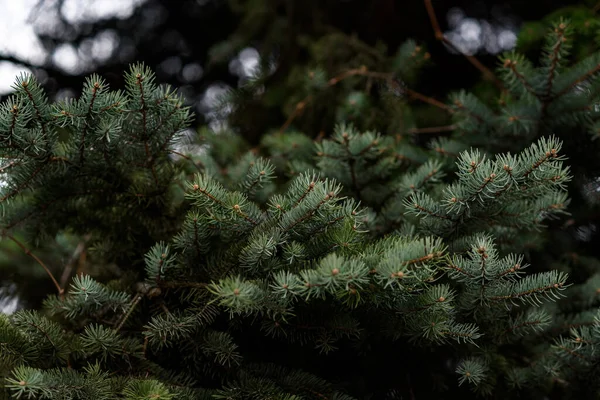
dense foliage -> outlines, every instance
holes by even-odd
[[[263,136],[258,146],[252,148],[233,126],[216,132],[201,128],[198,137],[185,130],[191,123],[189,111],[172,89],[156,85],[152,71],[135,64],[126,75],[125,91],[112,91],[99,76],[90,76],[79,99],[51,103],[32,76],[20,77],[0,112],[2,236],[44,268],[57,289],[41,309],[0,316],[0,367],[4,398],[75,399],[372,399],[481,397],[488,398],[593,398],[598,394],[600,262],[566,233],[589,222],[598,207],[593,195],[597,148],[600,54],[594,52],[570,63],[572,28],[568,20],[557,20],[547,35],[537,64],[516,52],[501,56],[497,76],[478,96],[467,91],[452,94],[446,104],[410,89],[431,56],[418,44],[409,40],[390,58],[340,33],[329,36],[315,46],[316,65],[300,66],[290,79],[289,118],[282,127]],[[232,125],[251,99],[269,99],[269,87],[262,87],[271,71],[266,67],[243,88],[224,98]],[[37,254],[65,235],[79,239],[79,267],[46,264]],[[364,58],[348,60],[342,73],[327,70],[325,56],[340,61],[346,43],[364,49]],[[437,114],[427,127],[420,127],[423,108]],[[322,133],[301,129],[323,119]],[[427,106],[414,107],[413,99]]]

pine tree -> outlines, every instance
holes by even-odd
[[[286,123],[253,148],[233,130],[213,132],[203,128],[197,140],[184,131],[191,123],[190,113],[173,89],[158,86],[150,69],[135,64],[127,74],[125,91],[111,91],[99,76],[90,76],[79,99],[50,103],[33,76],[21,76],[0,111],[0,142],[3,162],[2,235],[43,268],[57,289],[41,309],[0,316],[0,360],[4,398],[69,399],[395,399],[416,392],[419,398],[469,396],[489,398],[597,396],[600,383],[596,378],[600,332],[598,260],[588,253],[568,261],[551,259],[552,249],[573,203],[584,206],[584,216],[598,205],[584,203],[576,190],[585,162],[564,154],[582,140],[591,145],[597,128],[598,52],[572,66],[568,61],[571,25],[562,19],[551,29],[537,67],[517,53],[502,56],[499,69],[499,102],[488,103],[467,91],[452,95],[448,105],[423,95],[408,87],[429,57],[413,40],[402,46],[383,72],[361,64],[331,77],[326,70],[307,69]],[[72,277],[56,265],[48,265],[36,254],[64,233],[90,241],[89,266]],[[421,100],[452,119],[448,129],[433,127],[434,132],[452,132],[424,144],[405,135],[423,133],[405,113],[379,121],[377,117],[411,109],[405,98]],[[322,104],[329,90],[338,85],[333,130],[314,140],[297,129],[308,104]],[[264,82],[262,74],[228,98],[237,107]],[[356,91],[365,78],[378,93]]]

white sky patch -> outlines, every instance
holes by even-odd
[[[35,26],[39,26],[43,32],[48,27],[56,26],[55,19],[57,15],[43,8],[37,13],[35,22],[27,20],[38,4],[38,0],[0,0],[0,8],[2,15],[0,26],[0,55],[10,56],[32,65],[42,66],[48,61],[49,55],[42,46],[35,33]],[[115,31],[107,30],[82,43],[82,48],[76,49],[67,44],[60,46],[52,58],[53,62],[67,73],[77,74],[94,67],[92,62],[104,62],[112,57],[119,39]],[[137,8],[147,0],[65,0],[62,9],[65,19],[71,23],[91,22],[111,18],[129,18]],[[10,88],[20,71],[27,71],[23,67],[15,65],[12,69],[4,63],[0,63],[0,94],[6,94],[12,91]],[[51,2],[45,7],[53,6]]]
[[[10,286],[6,288],[4,287],[0,287],[0,312],[7,314],[11,314],[15,312],[19,307],[19,299],[14,294],[10,293],[13,292],[15,288],[15,284],[13,282]]]
[[[486,52],[490,54],[496,54],[514,48],[516,44],[517,37],[516,33],[517,29],[516,24],[503,22],[499,23],[467,17],[463,10],[456,8],[452,8],[447,15],[447,20],[450,30],[445,32],[445,36],[457,47],[459,51],[465,54],[471,55],[481,52]]]
[[[515,47],[517,41],[517,37],[516,33],[510,30],[502,30],[498,35],[498,41],[500,46],[504,49],[511,49]]]
[[[82,69],[78,52],[73,45],[69,44],[62,44],[56,48],[52,56],[52,60],[55,65],[66,72],[72,74],[78,74]]]
[[[216,83],[210,85],[201,96],[196,106],[198,111],[204,115],[207,120],[207,123],[210,129],[216,132],[222,130],[227,129],[228,125],[225,117],[233,110],[231,104],[227,104],[218,109],[217,108],[220,104],[223,97],[232,88],[224,83]]]
[[[246,78],[254,75],[257,70],[259,66],[259,53],[256,49],[251,47],[247,47],[240,51],[238,55],[230,61],[229,66],[229,71],[234,75],[236,75],[241,78]]]
[[[91,22],[103,19],[114,18],[126,19],[132,15],[137,7],[144,3],[147,0],[66,0],[61,10],[66,20],[71,23]],[[10,0],[0,0],[1,1],[12,1]]]
[[[259,55],[258,51],[254,48],[249,47],[242,50],[239,54],[239,58],[242,68],[243,74],[246,76],[251,76],[255,73],[259,66]]]
[[[209,86],[206,90],[200,102],[200,106],[209,111],[213,109],[218,104],[221,97],[227,93],[231,88],[227,85],[222,83],[217,83]]]
[[[183,79],[187,82],[194,82],[198,80],[202,77],[203,71],[203,70],[200,64],[196,63],[191,63],[186,65],[185,65],[182,71],[182,75]]]
[[[0,10],[2,10],[2,20],[0,24],[0,53],[13,56],[35,65],[41,65],[46,60],[47,56],[31,25],[26,22],[31,9],[37,4],[37,0],[22,0],[18,1],[10,0],[0,0]]]
[[[101,32],[92,40],[91,49],[91,53],[93,57],[96,61],[103,62],[107,61],[111,57],[119,42],[118,36],[116,32],[112,30],[106,30]]]
[[[17,65],[13,63],[5,61],[0,61],[0,95],[4,95],[13,92],[12,86],[15,82],[16,78],[20,75],[24,73],[31,73],[31,70],[25,67]]]

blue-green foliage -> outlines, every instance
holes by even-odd
[[[173,90],[155,85],[153,72],[137,64],[126,76],[126,91],[109,91],[103,80],[94,75],[86,82],[81,98],[51,105],[32,76],[18,78],[15,93],[0,109],[0,141],[6,184],[0,191],[4,233],[23,225],[31,238],[51,237],[62,230],[91,236],[96,249],[90,264],[115,273],[117,279],[106,282],[102,274],[78,273],[58,295],[47,298],[42,310],[0,316],[0,370],[5,398],[74,399],[351,399],[357,388],[333,371],[334,383],[298,368],[279,365],[260,348],[265,344],[291,354],[299,349],[313,357],[366,357],[378,347],[394,349],[386,363],[397,362],[398,349],[441,357],[453,370],[443,384],[469,387],[481,395],[516,392],[527,386],[548,391],[597,365],[600,318],[593,310],[599,277],[572,287],[568,273],[551,265],[528,266],[527,250],[546,244],[545,224],[568,213],[571,172],[562,153],[563,138],[552,134],[555,127],[566,126],[590,129],[597,124],[595,109],[598,54],[573,67],[568,66],[569,26],[563,20],[549,34],[538,68],[516,53],[502,58],[505,103],[493,108],[466,91],[455,94],[446,110],[452,114],[454,134],[419,146],[404,138],[360,129],[348,122],[338,123],[330,136],[313,141],[293,130],[270,135],[254,150],[233,132],[202,132],[202,151],[175,150],[191,117]],[[413,42],[407,42],[396,54],[393,72],[410,81],[429,57]],[[337,115],[352,121],[372,105],[353,91]],[[513,137],[528,144],[511,152],[475,146],[484,137],[492,144]],[[337,84],[316,70],[308,81],[310,94]],[[554,301],[570,294],[585,313],[561,313]],[[363,67],[351,69],[349,75],[369,74]]]

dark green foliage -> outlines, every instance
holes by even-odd
[[[6,184],[1,190],[3,235],[32,254],[15,236],[49,242],[66,233],[88,239],[94,250],[74,278],[70,271],[42,309],[0,316],[0,369],[3,398],[76,399],[332,399],[427,398],[488,397],[593,398],[600,382],[580,383],[597,373],[600,332],[598,260],[584,252],[574,257],[568,240],[558,240],[574,203],[590,213],[598,205],[581,197],[583,161],[564,152],[575,147],[574,133],[593,150],[592,134],[597,124],[595,84],[600,70],[596,53],[574,65],[569,62],[569,22],[559,21],[547,37],[538,66],[517,54],[503,55],[500,71],[506,91],[499,93],[500,103],[491,104],[466,91],[452,95],[450,106],[427,98],[408,88],[429,56],[411,40],[388,59],[370,51],[353,61],[343,44],[364,45],[340,34],[331,34],[315,45],[315,56],[335,44],[331,57],[347,62],[347,70],[333,76],[326,68],[300,72],[303,84],[290,90],[301,106],[292,109],[290,122],[252,148],[236,132],[200,130],[199,151],[177,148],[191,119],[176,94],[153,83],[153,74],[143,66],[131,67],[125,92],[109,91],[99,77],[91,76],[80,99],[50,105],[33,77],[20,77],[0,116],[0,141]],[[405,98],[422,99],[442,113],[445,134],[427,141],[410,136],[419,132]],[[326,123],[333,127],[315,141],[292,128],[296,111],[310,105],[327,110]],[[231,99],[242,102],[264,80],[259,76]],[[372,93],[373,81],[380,82],[381,93]],[[358,89],[366,78],[369,90]],[[341,91],[329,98],[334,85]]]

